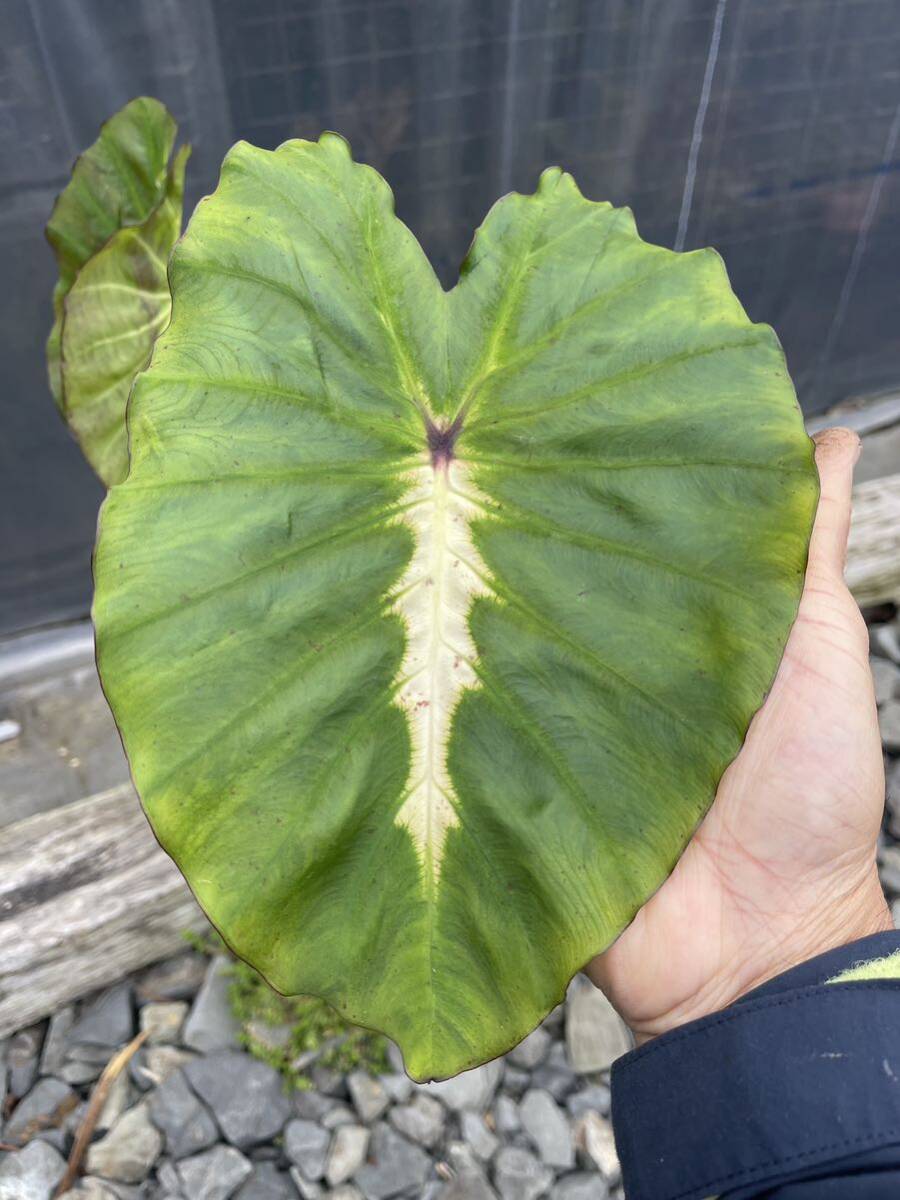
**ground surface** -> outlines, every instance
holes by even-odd
[[[290,1089],[272,1067],[245,1052],[246,1027],[236,1021],[228,996],[232,981],[229,960],[188,950],[11,1037],[5,1047],[6,1122],[1,1137],[8,1148],[0,1161],[0,1198],[49,1200],[103,1065],[141,1029],[150,1035],[113,1086],[85,1162],[87,1174],[66,1200],[292,1200],[326,1196],[348,1200],[424,1197],[428,1200],[524,1200],[596,1200],[617,1195],[618,1169],[609,1122],[608,1062],[628,1047],[628,1035],[598,992],[578,979],[565,1005],[510,1055],[442,1085],[412,1085],[393,1046],[379,1074],[358,1066],[345,1073],[323,1066],[312,1051],[302,1058],[311,1087]],[[277,1051],[289,1033],[285,1027],[255,1023],[252,1033]]]

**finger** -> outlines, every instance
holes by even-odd
[[[860,453],[860,441],[855,432],[844,428],[832,428],[815,435],[815,458],[820,480],[820,496],[809,551],[809,571],[842,580],[845,562],[851,511],[851,495],[853,470]]]

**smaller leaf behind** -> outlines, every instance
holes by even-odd
[[[167,277],[167,259],[181,229],[185,167],[191,148],[184,145],[175,156],[162,200],[141,225],[120,229],[82,268],[64,301],[61,348],[61,370],[64,383],[64,415],[91,466],[108,487],[122,481],[129,470],[125,410],[133,378],[146,364],[156,338],[168,323],[172,306]]]
[[[173,116],[157,99],[138,96],[105,122],[96,141],[76,160],[70,182],[57,199],[45,232],[57,259],[59,278],[53,294],[54,322],[46,347],[50,386],[59,409],[64,409],[63,388],[59,361],[63,303],[81,268],[120,228],[143,223],[163,199],[167,185],[167,169],[177,130]]]

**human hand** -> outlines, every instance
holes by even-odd
[[[587,967],[588,976],[605,991],[641,1042],[724,1006],[771,977],[819,953],[893,925],[877,875],[875,848],[884,805],[884,774],[865,623],[843,579],[853,468],[859,454],[859,439],[848,430],[832,428],[815,439],[821,490],[801,604],[770,694],[752,722],[744,746],[723,777],[710,810],[670,876],[614,944]]]

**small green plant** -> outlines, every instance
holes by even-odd
[[[316,1065],[345,1073],[358,1068],[375,1075],[390,1070],[386,1039],[381,1035],[350,1024],[324,1001],[316,997],[284,997],[274,991],[254,969],[240,960],[235,960],[232,967],[233,978],[230,993],[233,1011],[242,1024],[242,1038],[249,1051],[278,1070],[292,1086],[302,1089],[312,1086],[310,1071]]]
[[[189,944],[204,954],[225,954],[231,961],[231,983],[229,996],[233,1013],[241,1025],[241,1039],[251,1054],[277,1069],[291,1087],[304,1090],[312,1086],[311,1068],[320,1066],[344,1073],[359,1068],[373,1075],[390,1070],[386,1040],[382,1035],[350,1024],[318,997],[285,997],[274,991],[256,970],[231,954],[222,939],[212,930],[201,936],[189,931],[184,935]]]

